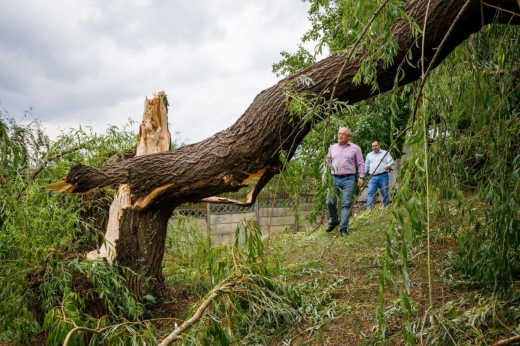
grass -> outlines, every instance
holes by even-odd
[[[380,278],[385,255],[386,235],[393,221],[393,217],[389,209],[374,208],[371,212],[359,211],[351,218],[350,233],[348,237],[339,237],[339,230],[326,234],[324,225],[308,232],[286,233],[270,238],[265,249],[266,256],[272,260],[276,259],[280,268],[280,274],[289,285],[296,287],[303,297],[301,309],[305,317],[302,321],[271,341],[271,345],[370,345],[382,343],[376,312],[380,304]],[[403,320],[399,305],[398,293],[403,284],[397,279],[387,286],[384,292],[386,328],[384,344],[402,344],[400,337]],[[411,296],[417,309],[417,318],[420,311],[425,311],[428,303],[428,290],[424,249],[418,248],[412,261],[412,265],[409,270],[413,281]],[[441,241],[435,254],[437,262],[442,262],[444,255],[451,245],[450,242]],[[449,290],[442,282],[436,282],[436,299],[447,299]],[[399,270],[400,261],[393,263],[395,270]]]
[[[427,244],[425,234],[418,234],[414,248],[408,249],[409,290],[400,272],[403,266],[400,227],[393,228],[394,220],[391,209],[375,208],[369,212],[357,210],[351,220],[349,237],[339,237],[339,231],[325,233],[325,225],[303,232],[281,234],[263,240],[264,248],[252,255],[246,247],[237,250],[237,244],[223,244],[210,247],[206,233],[188,220],[175,233],[181,238],[168,240],[164,263],[164,272],[167,285],[164,300],[149,306],[148,322],[154,325],[157,340],[168,334],[189,317],[208,293],[228,275],[243,278],[251,278],[255,267],[270,278],[266,288],[261,281],[251,281],[233,293],[223,295],[213,305],[207,318],[194,325],[186,336],[184,345],[221,344],[208,341],[205,329],[223,326],[218,332],[226,337],[225,319],[248,326],[240,328],[247,330],[243,339],[229,344],[288,345],[405,345],[406,332],[403,327],[408,325],[416,339],[415,343],[423,345],[488,345],[519,332],[520,312],[516,299],[501,299],[472,287],[449,266],[451,255],[456,252],[456,235],[443,233],[442,226],[447,221],[460,223],[462,231],[463,222],[454,214],[454,220],[433,219],[430,243],[432,278],[431,288],[428,281]],[[286,293],[294,303],[290,306],[271,302],[270,297],[282,297]],[[301,319],[285,323],[282,309],[291,309],[291,317],[297,311]],[[275,328],[257,317],[271,315]],[[41,334],[36,344],[46,344]],[[258,310],[261,315],[247,315]],[[382,280],[385,265],[388,272]],[[264,303],[254,301],[265,298]],[[378,323],[378,316],[384,323]]]
[[[363,211],[354,216],[351,221],[349,237],[340,237],[338,232],[325,233],[323,227],[312,233],[289,234],[278,237],[272,242],[272,246],[280,249],[281,264],[290,281],[302,283],[312,281],[318,282],[316,292],[327,288],[330,292],[330,300],[322,314],[325,318],[321,319],[317,325],[304,325],[298,328],[286,339],[297,345],[357,345],[362,343],[366,335],[372,335],[377,322],[375,312],[379,302],[379,279],[385,243],[385,226],[391,223],[391,213],[375,210],[368,213]]]
[[[347,237],[339,237],[337,232],[331,235],[324,232],[325,225],[315,232],[283,235],[274,239],[271,244],[272,249],[279,248],[281,263],[285,274],[290,282],[301,285],[316,282],[314,294],[328,290],[330,299],[320,312],[321,318],[295,326],[291,332],[271,344],[278,345],[406,345],[403,327],[408,323],[416,339],[415,344],[428,345],[489,345],[515,335],[520,331],[517,299],[500,298],[488,292],[472,287],[449,266],[452,254],[456,252],[456,234],[445,234],[441,229],[445,221],[461,223],[456,214],[454,220],[438,219],[433,221],[430,242],[432,280],[430,288],[428,277],[427,252],[427,240],[425,234],[419,235],[415,247],[408,250],[408,264],[407,271],[411,282],[408,293],[402,275],[388,275],[384,290],[380,292],[383,263],[388,260],[394,274],[398,274],[403,265],[399,235],[393,238],[388,248],[393,254],[390,260],[386,257],[387,245],[386,235],[394,221],[390,209],[376,209],[369,212],[363,211],[357,212],[351,220],[351,234]],[[383,317],[384,338],[376,313],[379,309]],[[405,299],[409,305],[405,310]]]
[[[429,287],[427,257],[427,240],[425,234],[418,234],[415,247],[408,249],[408,272],[410,284],[408,293],[403,278],[399,273],[403,265],[399,228],[393,229],[394,219],[390,209],[375,208],[371,212],[357,211],[351,220],[350,236],[340,238],[338,230],[329,234],[324,231],[326,225],[304,232],[283,234],[270,238],[266,243],[265,254],[271,261],[276,260],[280,268],[280,277],[302,294],[301,310],[304,317],[301,322],[281,331],[279,336],[270,338],[269,345],[406,345],[403,327],[408,323],[416,338],[416,343],[427,345],[488,345],[515,334],[519,320],[516,306],[513,302],[495,297],[491,294],[470,287],[467,281],[456,274],[449,265],[452,254],[456,252],[456,234],[444,234],[442,226],[446,222],[461,224],[461,232],[464,224],[456,212],[451,220],[443,219],[432,220],[430,244],[432,281]],[[385,287],[381,290],[382,274],[385,261],[394,274],[386,276]],[[378,308],[384,322],[379,326],[377,314]],[[396,232],[388,245],[387,236],[388,232]],[[386,256],[387,250],[393,254],[390,259]]]

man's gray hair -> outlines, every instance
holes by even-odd
[[[351,131],[350,127],[345,125],[345,126],[340,127],[340,130],[342,128],[346,128],[347,129],[347,133],[350,135],[351,135]]]

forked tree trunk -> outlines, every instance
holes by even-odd
[[[109,216],[104,241],[99,250],[90,251],[87,255],[88,260],[106,260],[112,263],[115,259],[120,264],[131,269],[139,275],[128,275],[126,284],[137,297],[142,297],[142,284],[139,273],[154,278],[159,283],[163,281],[160,269],[164,248],[159,246],[150,246],[146,234],[140,231],[149,229],[166,230],[167,223],[172,211],[164,210],[158,213],[141,213],[132,206],[131,193],[130,187],[126,184],[121,184],[118,188],[109,210]],[[135,156],[151,154],[169,151],[171,144],[171,137],[168,127],[167,109],[165,103],[166,94],[162,90],[152,99],[145,98],[143,117],[139,133]],[[155,239],[157,244],[164,244],[165,232],[161,236],[156,235]],[[142,266],[141,263],[158,263],[150,266]],[[147,226],[140,226],[143,222]]]
[[[255,176],[259,178],[254,189],[246,202],[252,203],[262,188],[272,177],[284,169],[279,157],[283,151],[291,158],[300,142],[320,118],[305,122],[301,119],[290,120],[287,107],[288,98],[286,92],[289,83],[297,81],[298,77],[304,75],[313,81],[312,85],[294,83],[291,87],[294,92],[320,94],[329,99],[335,87],[334,98],[353,104],[374,96],[369,85],[355,85],[352,81],[363,57],[357,56],[347,63],[345,53],[329,57],[261,92],[237,122],[227,129],[201,142],[182,147],[174,151],[136,157],[125,161],[97,168],[80,165],[73,166],[64,181],[51,185],[50,189],[80,193],[96,188],[116,184],[127,184],[130,190],[131,205],[125,209],[119,221],[120,237],[116,244],[117,262],[135,269],[145,266],[148,274],[154,278],[156,294],[162,282],[161,268],[167,221],[174,209],[180,204],[239,189]],[[429,65],[453,22],[456,24],[434,63],[439,64],[458,45],[493,20],[509,24],[519,24],[520,19],[517,0],[490,0],[485,4],[478,0],[410,0],[405,10],[422,28],[429,3],[429,12],[425,36],[424,61]],[[420,60],[422,39],[413,37],[410,23],[402,21],[395,23],[392,28],[399,49],[392,66],[386,69],[379,67],[376,74],[380,92],[391,90],[398,71],[404,73],[404,78],[398,82],[401,86],[421,78]],[[141,292],[136,282],[131,288],[136,293]],[[409,51],[414,58],[404,62]],[[455,20],[463,8],[459,21]],[[501,11],[496,8],[501,7],[508,11]]]
[[[152,99],[145,98],[143,117],[139,133],[135,156],[139,156],[143,155],[169,151],[171,146],[171,135],[168,128],[168,123],[167,110],[165,102],[166,96],[165,92],[161,91]],[[109,216],[104,241],[99,250],[90,251],[87,255],[87,259],[92,260],[97,260],[104,259],[111,263],[117,257],[116,242],[120,237],[120,220],[124,209],[132,207],[131,194],[130,187],[126,184],[121,184],[118,188],[109,210]]]

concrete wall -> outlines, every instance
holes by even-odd
[[[264,235],[274,235],[284,231],[294,232],[298,231],[302,231],[311,226],[309,222],[304,219],[309,214],[313,204],[312,202],[302,203],[298,204],[299,214],[295,212],[293,207],[275,206],[261,206],[266,204],[261,201],[257,201],[252,211],[215,212],[210,210],[208,214],[208,205],[203,213],[193,213],[200,215],[193,216],[195,220],[205,227],[207,232],[212,232],[212,239],[215,244],[235,241],[235,231],[239,222],[244,219],[257,221]],[[177,223],[175,218],[173,218],[173,226],[176,227]],[[181,208],[178,212],[183,212]]]
[[[210,226],[214,233],[214,243],[218,244],[228,242],[235,242],[235,231],[238,224],[242,219],[256,220],[256,212],[238,212],[234,213],[227,213],[209,214]]]
[[[290,231],[295,232],[302,231],[311,226],[309,222],[305,220],[306,216],[310,213],[313,204],[311,201],[306,203],[300,203],[298,207],[299,213],[295,212],[292,207],[269,207],[259,208],[258,215],[258,221],[260,226],[265,234],[277,234],[283,231]]]

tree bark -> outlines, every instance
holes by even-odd
[[[138,156],[169,151],[171,144],[171,136],[168,127],[167,109],[165,103],[166,96],[164,91],[161,91],[152,99],[145,98],[143,117],[139,133],[135,156]],[[98,250],[91,251],[87,255],[87,259],[92,260],[106,259],[109,262],[111,262],[118,256],[115,247],[116,242],[119,238],[120,220],[124,209],[131,206],[131,192],[129,186],[125,184],[121,184],[118,188],[109,210],[109,217],[103,244]]]
[[[117,254],[115,258],[116,263],[122,266],[132,269],[137,275],[128,275],[126,285],[129,289],[137,298],[141,298],[143,294],[142,278],[150,278],[149,287],[152,292],[157,296],[162,296],[164,281],[164,277],[162,273],[162,265],[168,220],[169,220],[174,208],[165,208],[158,210],[150,210],[144,211],[138,208],[132,208],[130,207],[123,210],[123,214],[120,219],[119,228],[119,238],[116,242],[115,250]]]
[[[57,191],[84,193],[96,188],[117,184],[126,184],[130,187],[131,205],[120,222],[120,228],[123,233],[123,225],[135,227],[124,230],[132,235],[146,232],[141,227],[147,223],[142,220],[156,220],[156,229],[148,233],[151,240],[161,252],[164,248],[166,220],[179,204],[241,189],[251,179],[257,177],[258,181],[246,203],[253,203],[259,192],[272,177],[284,168],[279,156],[283,151],[290,160],[301,141],[319,119],[291,119],[287,107],[287,89],[290,82],[292,91],[310,94],[320,94],[329,99],[335,86],[334,98],[353,104],[392,89],[398,72],[404,72],[404,77],[399,82],[400,87],[421,78],[421,49],[422,39],[413,36],[410,23],[400,21],[393,24],[393,34],[400,47],[393,65],[386,69],[380,66],[377,70],[378,92],[372,92],[369,85],[354,84],[353,79],[363,59],[362,54],[346,62],[347,54],[337,54],[327,58],[261,92],[234,125],[201,142],[182,147],[174,151],[141,156],[99,168],[80,165],[73,166],[64,181],[49,187]],[[429,65],[439,46],[461,9],[466,8],[434,63],[435,67],[461,43],[484,26],[492,22],[518,25],[520,21],[519,10],[516,0],[493,0],[486,3],[476,0],[462,1],[431,0],[424,42],[424,61]],[[410,0],[404,10],[423,28],[428,0]],[[161,282],[160,265],[155,256],[145,258],[144,263],[153,268],[148,272]],[[298,84],[297,79],[303,75],[313,80],[313,85]],[[116,247],[132,246],[122,235]],[[140,260],[130,256],[120,263],[129,263]],[[405,63],[409,50],[412,54],[412,59]]]
[[[131,268],[135,273],[128,276],[127,281],[128,288],[138,297],[142,297],[142,277],[138,274],[143,274],[147,277],[156,278],[154,282],[158,283],[162,282],[161,263],[164,250],[164,240],[167,223],[172,211],[164,210],[157,212],[140,214],[138,210],[132,207],[131,198],[131,190],[127,184],[120,184],[109,210],[109,216],[103,243],[99,249],[87,253],[87,260],[106,260],[112,263],[115,259],[120,265]],[[165,103],[166,95],[162,90],[152,99],[145,98],[143,118],[140,127],[135,156],[139,156],[168,151],[171,146],[171,137],[168,127],[167,107]],[[150,234],[154,236],[154,242],[149,242]],[[149,230],[159,230],[157,234],[149,232]]]

